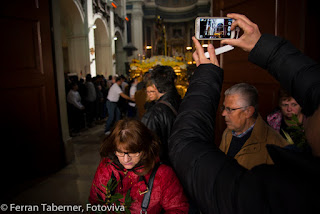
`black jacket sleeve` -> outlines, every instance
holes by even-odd
[[[223,70],[220,68],[211,64],[202,64],[196,70],[192,78],[187,92],[180,106],[178,115],[174,124],[171,136],[169,140],[169,155],[174,168],[179,178],[192,201],[196,203],[203,213],[237,213],[237,201],[239,185],[239,179],[244,176],[246,170],[239,165],[235,160],[228,157],[215,146],[214,139],[214,123],[219,102],[221,89],[223,78]]]
[[[320,103],[320,65],[302,53],[287,41],[279,37],[267,34],[263,34],[254,48],[249,55],[249,60],[259,66],[268,70],[270,74],[274,76],[280,83],[282,87],[289,91],[292,95],[302,107],[303,113],[307,116],[311,116],[318,107]]]
[[[319,197],[314,197],[314,193],[318,193],[319,185],[318,178],[312,169],[308,172],[310,164],[300,166],[304,159],[298,158],[289,151],[283,151],[280,156],[282,161],[276,161],[277,165],[260,165],[249,171],[240,166],[236,160],[228,157],[215,146],[214,139],[214,123],[219,102],[223,77],[223,70],[211,64],[202,64],[196,70],[192,78],[187,92],[180,106],[178,115],[175,121],[169,143],[169,155],[173,166],[185,190],[192,201],[196,203],[202,213],[226,214],[287,213],[304,213],[303,211],[318,209],[316,201]],[[281,38],[263,35],[250,54],[250,60],[264,68],[268,69],[273,76],[278,79],[283,87],[290,91],[302,106],[311,115],[319,103],[319,65],[303,55],[295,48]],[[290,161],[297,158],[296,162]]]

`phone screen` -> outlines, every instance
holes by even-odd
[[[199,39],[216,39],[231,38],[231,25],[233,21],[233,19],[229,18],[200,18],[199,27]]]

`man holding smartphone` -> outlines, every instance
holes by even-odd
[[[314,154],[309,156],[272,145],[267,146],[268,152],[276,165],[261,165],[248,170],[239,165],[233,158],[228,157],[216,147],[213,141],[214,137],[214,121],[218,107],[223,79],[223,71],[219,66],[214,47],[210,44],[208,48],[210,59],[206,58],[202,47],[197,39],[193,38],[197,50],[193,55],[197,68],[192,78],[186,95],[181,104],[178,115],[174,124],[169,142],[169,154],[173,166],[188,195],[196,202],[202,213],[255,213],[320,213],[320,123],[320,65],[304,55],[284,39],[270,35],[261,35],[257,25],[253,23],[245,16],[238,14],[231,14],[227,16],[236,20],[232,23],[231,30],[238,26],[243,29],[244,33],[239,39],[225,39],[221,43],[239,47],[249,52],[249,60],[263,68],[268,69],[269,73],[279,80],[282,87],[289,91],[302,107],[307,118],[305,124],[306,137]]]

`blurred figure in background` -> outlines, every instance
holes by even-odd
[[[84,109],[85,109],[84,105],[81,102],[81,97],[78,91],[78,85],[75,81],[71,83],[71,88],[68,93],[67,95],[68,111],[69,125],[71,129],[71,134],[80,132],[80,129],[85,127]]]
[[[105,131],[105,135],[109,135],[110,134],[110,130],[113,124],[119,120],[121,119],[121,114],[120,110],[118,106],[118,103],[120,96],[126,100],[130,100],[134,101],[135,100],[124,94],[121,88],[121,80],[119,76],[118,78],[117,76],[116,81],[111,87],[108,92],[107,101],[107,105],[108,117],[106,123]]]
[[[85,89],[86,87],[85,98],[85,103],[84,101],[86,112],[87,122],[87,126],[90,127],[91,127],[94,125],[94,121],[96,109],[96,90],[94,84],[93,85],[91,74],[87,74],[86,76]]]
[[[139,120],[141,120],[146,111],[146,106],[144,106],[148,103],[147,100],[146,83],[150,80],[151,74],[149,71],[145,73],[144,73],[142,81],[139,82],[137,86],[137,90],[135,94],[135,101],[138,115],[137,113],[137,115]]]
[[[135,118],[137,114],[137,112],[136,103],[132,101],[129,101],[128,104],[128,117]],[[129,93],[129,96],[133,99],[135,99],[135,94],[137,90],[138,78],[134,78],[132,81]]]

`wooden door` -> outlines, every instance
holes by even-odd
[[[2,30],[0,36],[0,41],[2,45],[1,54],[0,77],[1,105],[0,103],[1,126],[1,166],[3,182],[1,182],[1,201],[9,200],[15,194],[31,184],[34,180],[58,170],[63,164],[63,147],[60,135],[57,100],[56,98],[55,77],[53,65],[51,31],[50,24],[50,13],[49,0],[11,0],[9,1],[2,1],[0,9],[0,19]]]
[[[233,12],[246,15],[249,19],[258,25],[261,33],[267,33],[283,37],[290,41],[298,48],[316,60],[320,58],[319,53],[314,46],[319,45],[319,40],[313,39],[317,34],[314,32],[320,30],[315,27],[307,27],[316,23],[313,13],[307,13],[307,11],[312,11],[312,5],[315,6],[311,0],[268,0],[264,1],[256,0],[221,0],[219,1],[213,1],[213,16],[226,16],[226,14]],[[248,54],[237,47],[233,51],[223,54],[220,58],[220,63],[224,70],[224,81],[221,94],[220,105],[222,105],[224,98],[223,94],[226,89],[237,83],[246,82],[255,86],[259,92],[259,111],[264,119],[277,106],[278,100],[278,93],[280,86],[278,82],[266,71],[253,64],[248,61]],[[216,137],[215,141],[218,146],[221,140],[221,136],[226,126],[224,120],[219,111],[216,118],[216,129],[215,131]],[[214,43],[215,46],[219,46],[219,43]]]

